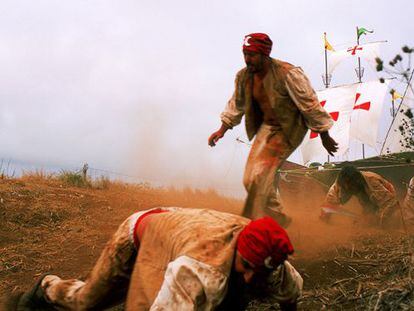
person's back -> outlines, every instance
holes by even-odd
[[[225,284],[230,273],[238,234],[250,220],[240,216],[209,210],[187,209],[181,209],[172,213],[153,214],[146,225],[144,233],[140,241],[140,248],[132,276],[128,294],[127,305],[130,310],[148,309],[153,303],[161,287],[168,265],[177,260],[181,262],[180,257],[190,258],[207,265],[211,266],[210,275],[217,276],[209,279],[210,286],[219,287],[221,283]],[[198,286],[195,282],[193,286]]]

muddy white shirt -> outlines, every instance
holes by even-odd
[[[211,266],[195,260],[187,256],[181,256],[169,264],[166,271],[163,284],[150,310],[152,311],[157,310],[211,310],[218,306],[224,298],[226,291],[228,278],[216,269]]]
[[[263,87],[268,100],[265,111],[258,107],[257,103],[253,99],[253,77],[246,67],[239,71],[236,76],[234,92],[220,116],[222,123],[228,127],[232,128],[240,123],[245,115],[246,134],[251,141],[258,131],[260,127],[269,116],[263,116],[263,112],[273,115],[269,118],[276,120],[278,126],[287,137],[292,147],[295,148],[300,145],[308,129],[317,132],[324,132],[329,130],[333,124],[333,120],[329,113],[322,107],[313,88],[309,80],[300,67],[296,67],[286,62],[275,59],[271,59],[270,68],[263,80]]]
[[[227,284],[228,278],[217,270],[210,266],[195,260],[186,256],[183,256],[170,263],[165,274],[163,284],[150,310],[152,311],[167,310],[214,310],[223,300],[227,291]],[[293,302],[302,295],[303,279],[294,267],[286,260],[283,265],[279,266],[276,270],[273,275],[275,283],[279,285],[273,294],[274,297],[277,302]]]

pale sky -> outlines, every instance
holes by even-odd
[[[244,1],[203,1],[81,0],[63,1],[41,0],[35,1],[3,0],[0,10],[0,144],[0,159],[17,163],[25,163],[40,168],[76,168],[87,162],[92,167],[127,174],[158,184],[215,188],[227,193],[241,193],[243,171],[249,147],[236,141],[237,136],[246,141],[243,123],[224,137],[214,149],[207,146],[207,137],[220,126],[219,115],[233,91],[235,73],[244,66],[241,50],[244,35],[254,32],[266,32],[272,39],[275,45],[270,56],[288,61],[303,68],[317,90],[323,88],[321,76],[324,70],[322,35],[326,31],[331,45],[344,47],[355,42],[356,25],[374,30],[373,34],[363,37],[362,42],[389,40],[382,48],[383,58],[388,61],[405,45],[413,46],[414,25],[411,21],[414,11],[412,1],[298,1],[292,0]],[[333,74],[333,85],[356,82],[352,61],[340,66]],[[367,68],[366,80],[379,77]],[[299,161],[300,157],[296,152],[291,159]]]

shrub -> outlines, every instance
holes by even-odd
[[[81,187],[85,188],[87,187],[91,187],[91,184],[88,179],[83,176],[80,172],[77,172],[62,170],[58,176],[58,179],[68,185],[77,187]]]
[[[112,183],[108,177],[104,176],[100,176],[99,178],[95,179],[92,183],[92,187],[96,189],[102,189],[100,190],[108,189]]]

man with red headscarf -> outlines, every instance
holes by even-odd
[[[303,281],[300,275],[286,259],[294,250],[287,234],[272,218],[266,217],[253,221],[240,216],[211,210],[183,208],[155,208],[150,210],[136,213],[131,216],[121,225],[106,246],[86,281],[73,279],[64,280],[54,275],[42,276],[32,290],[24,294],[17,300],[13,310],[30,310],[54,308],[66,310],[102,310],[126,299],[126,310],[236,310],[243,306],[233,299],[243,297],[243,293],[233,280],[242,280],[244,284],[250,284],[258,277],[271,275],[276,287],[271,294],[284,310],[296,310],[296,300],[301,294]],[[226,294],[235,290],[239,291],[229,299]]]
[[[218,140],[223,137],[227,130],[239,124],[244,114],[247,134],[250,141],[255,137],[246,166],[243,181],[248,194],[243,212],[243,216],[255,219],[265,214],[272,216],[283,226],[287,226],[290,221],[289,217],[282,213],[282,208],[278,198],[276,172],[293,151],[300,145],[308,129],[320,133],[323,145],[331,156],[337,149],[337,144],[329,135],[328,131],[333,123],[331,116],[321,106],[311,85],[301,68],[279,60],[269,57],[272,47],[272,40],[264,33],[252,33],[244,37],[243,50],[246,67],[239,71],[236,76],[234,93],[221,115],[222,126],[208,138],[209,146],[215,146]]]

